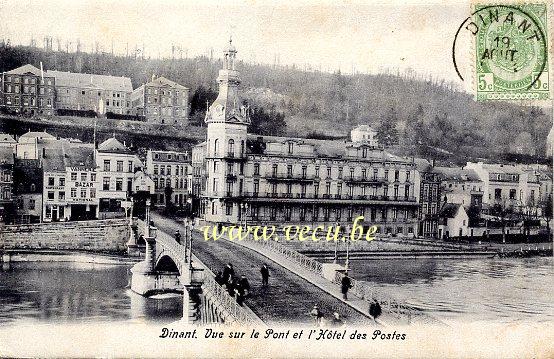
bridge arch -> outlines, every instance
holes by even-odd
[[[171,256],[165,253],[161,255],[160,256],[156,262],[155,267],[155,271],[158,272],[168,272],[181,275],[178,267],[176,263]]]

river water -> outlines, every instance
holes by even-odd
[[[551,256],[521,259],[510,258],[440,259],[433,258],[425,259],[373,260],[351,260],[352,277],[372,283],[373,287],[382,292],[395,297],[424,310],[445,322],[460,322],[491,321],[505,323],[520,321],[530,321],[539,322],[554,321],[554,260]]]
[[[172,322],[182,318],[182,296],[175,294],[162,295],[150,298],[145,298],[129,290],[130,276],[130,265],[111,265],[65,262],[22,262],[20,263],[11,263],[9,270],[0,270],[0,325],[7,322],[36,320],[57,322],[86,321],[101,321]]]
[[[379,290],[400,298],[427,311],[445,321],[466,321],[485,320],[498,322],[529,321],[554,321],[554,295],[552,289],[554,282],[554,262],[552,258],[508,259],[435,259],[351,260],[352,276],[370,282]],[[68,263],[58,262],[26,262],[22,263],[12,263],[9,270],[0,270],[0,324],[28,321],[68,322],[77,321],[101,321],[172,322],[180,319],[182,314],[182,300],[180,295],[164,295],[146,299],[129,290],[130,266]]]

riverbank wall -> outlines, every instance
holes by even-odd
[[[0,252],[12,252],[18,250],[38,250],[79,251],[101,253],[126,254],[130,231],[127,219],[110,219],[108,220],[101,220],[70,222],[12,225],[0,227]]]

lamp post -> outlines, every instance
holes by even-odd
[[[333,263],[336,264],[338,260],[338,242],[336,239],[335,241],[334,254],[334,258]],[[338,228],[339,224],[338,222],[337,222],[335,224]]]
[[[188,225],[189,229],[189,231],[188,229],[190,243],[189,244],[189,254],[188,258],[189,266],[189,270],[193,271],[192,270],[193,266],[192,265],[192,252],[193,236],[194,224],[192,220],[191,219]]]
[[[149,197],[148,199],[146,199],[145,219],[146,226],[145,233],[146,237],[150,237],[150,209],[151,201]]]
[[[247,218],[249,206],[248,203],[244,203],[244,209],[245,207],[244,216],[244,227],[246,231],[247,228]]]
[[[346,253],[345,268],[345,272],[348,273],[349,267],[349,249],[350,241],[347,237],[346,242]],[[352,232],[350,231],[346,232],[348,233]]]

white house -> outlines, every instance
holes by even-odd
[[[441,209],[439,213],[440,222],[439,223],[439,238],[461,237],[468,236],[469,218],[462,204],[454,203],[446,203]]]

